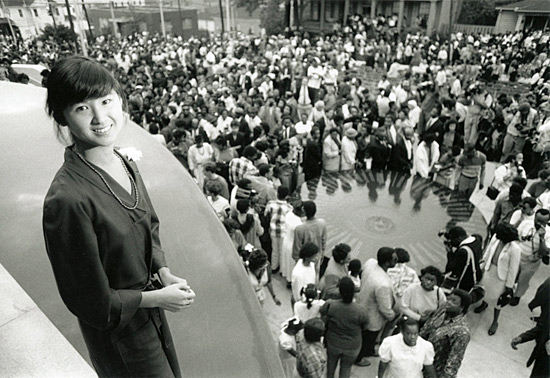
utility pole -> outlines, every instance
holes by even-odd
[[[70,9],[69,0],[65,0],[65,3],[69,20],[70,24],[70,27],[73,34],[74,35],[76,34],[75,31],[74,25]],[[75,52],[78,52],[77,45],[75,42],[74,48]]]
[[[230,34],[231,30],[230,7],[229,0],[225,0],[226,2],[226,13],[227,21],[226,23],[228,35]]]
[[[57,28],[56,21],[54,13],[54,7],[53,9],[51,0],[48,0],[48,7],[52,18],[54,29],[56,32],[57,34]]]
[[[88,47],[87,49],[88,44],[87,37],[85,33],[85,31],[82,25],[83,21],[82,10],[80,7],[80,3],[76,0],[74,0],[75,13],[76,19],[78,23],[78,31],[81,50],[81,51],[84,56],[88,56]]]
[[[5,5],[3,0],[0,0],[1,2],[1,3],[3,14],[7,16],[8,25],[10,29],[14,43],[17,44],[17,40],[16,35],[14,31],[13,27],[11,23],[11,20],[7,12],[6,13]]]
[[[164,17],[163,10],[163,0],[159,0],[160,16],[163,39],[166,39],[166,34]]]
[[[87,22],[91,39],[94,40],[94,37],[91,23],[90,22],[89,17],[87,12],[87,8],[86,8],[84,0],[82,0],[82,5]]]
[[[113,1],[110,1],[110,8],[112,25],[113,33],[116,38],[119,39],[119,34],[117,30],[117,27],[115,19],[114,9],[114,5]]]
[[[223,5],[222,0],[219,0],[220,15],[221,25],[221,31],[222,41],[223,39],[223,38],[225,30],[224,20]]]
[[[178,8],[179,24],[182,31],[181,35],[183,38],[183,21],[182,17],[181,8],[180,0],[178,0]]]

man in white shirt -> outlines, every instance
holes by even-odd
[[[322,79],[325,74],[324,68],[319,65],[319,59],[315,57],[312,61],[311,65],[307,68],[308,86],[309,93],[312,103],[315,103],[317,100],[317,96],[319,89],[321,85]]]
[[[550,241],[550,228],[547,224],[550,219],[550,211],[546,209],[539,209],[535,214],[534,222],[531,220],[524,220],[518,227],[519,241],[519,245],[521,249],[520,272],[517,281],[517,289],[509,305],[515,306],[519,303],[520,299],[525,293],[529,286],[529,282],[538,269],[542,261],[548,266],[548,261]]]

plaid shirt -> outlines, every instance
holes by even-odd
[[[248,159],[244,157],[239,157],[241,158],[236,158],[231,160],[229,164],[230,181],[234,185],[236,185],[238,181],[244,178],[245,174],[254,175],[258,174],[258,169],[254,166],[253,162]]]
[[[287,201],[277,200],[273,200],[268,202],[265,211],[265,217],[270,219],[270,233],[272,237],[282,237],[284,234],[285,220],[286,214],[293,210],[293,208]]]
[[[300,377],[307,378],[326,378],[326,372],[327,358],[325,349],[321,342],[308,343],[303,336],[303,331],[301,331],[296,335],[297,351],[297,358],[296,367]]]

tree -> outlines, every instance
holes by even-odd
[[[60,45],[66,42],[66,43],[73,44],[77,42],[77,35],[71,31],[71,29],[63,25],[58,25],[56,28],[51,25],[47,25],[43,30],[42,34],[38,38],[42,41],[48,41],[52,39]]]
[[[498,12],[495,8],[495,0],[465,0],[457,23],[480,25],[495,25],[498,14]]]
[[[245,7],[248,12],[251,17],[252,13],[261,6],[264,2],[261,0],[235,0],[234,2],[237,8],[238,7]]]
[[[281,5],[280,0],[266,0],[267,4],[262,9],[260,17],[261,25],[265,29],[267,34],[278,34],[284,31],[286,26],[285,19],[285,14],[284,9],[281,9]]]

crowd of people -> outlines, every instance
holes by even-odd
[[[151,141],[166,146],[194,178],[228,232],[244,263],[260,304],[267,299],[266,287],[276,305],[282,305],[271,285],[272,275],[281,274],[292,293],[293,318],[285,323],[281,332],[281,356],[288,378],[297,372],[302,377],[333,377],[340,363],[340,378],[350,377],[351,365],[369,366],[368,356],[380,356],[379,377],[413,377],[456,377],[471,335],[464,317],[474,302],[476,313],[494,307],[494,320],[488,332],[491,336],[497,331],[500,312],[507,304],[518,305],[539,265],[548,264],[550,203],[550,32],[522,31],[501,35],[453,34],[449,40],[417,33],[400,36],[395,27],[395,18],[353,16],[331,33],[315,36],[296,29],[277,36],[258,37],[249,35],[182,39],[136,34],[122,38],[99,37],[91,47],[90,56],[112,71],[127,96],[127,111],[131,119],[152,135]],[[443,267],[425,266],[420,275],[406,265],[411,256],[401,248],[382,247],[375,258],[364,262],[350,259],[351,246],[342,243],[327,249],[330,221],[316,217],[315,198],[301,199],[300,188],[340,174],[353,179],[358,172],[367,170],[385,175],[388,170],[451,188],[467,199],[476,188],[483,189],[486,160],[499,164],[487,193],[497,204],[484,241],[479,235],[468,235],[462,227],[446,229],[447,265]],[[38,45],[34,40],[16,46],[8,39],[2,39],[0,79],[25,82],[9,65],[14,62],[42,64],[47,67],[71,52],[53,44]],[[547,304],[530,303],[532,308],[542,305],[544,314],[535,329],[514,339],[511,346],[534,339],[543,344],[548,340]],[[548,355],[537,349],[532,377],[548,377]],[[524,93],[492,92],[492,81],[524,84]],[[491,284],[480,290],[481,277],[491,276]],[[528,177],[539,179],[526,190]],[[42,72],[44,86],[50,72]]]

